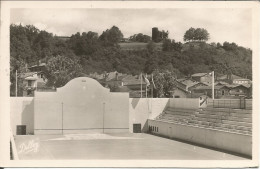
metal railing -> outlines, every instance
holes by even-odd
[[[218,108],[223,108],[240,109],[245,109],[252,110],[252,99],[216,99],[212,100],[209,100],[208,103],[207,107]]]

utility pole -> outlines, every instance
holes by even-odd
[[[147,97],[147,81],[146,83],[146,99]],[[147,73],[145,78],[147,79]]]
[[[214,101],[214,71],[212,71],[212,98]]]
[[[15,96],[17,97],[17,88],[18,84],[17,79],[17,69],[16,71],[16,92]]]
[[[142,97],[142,72],[141,75],[141,79],[140,77],[141,81],[141,99]]]
[[[63,134],[63,101],[62,103],[62,136]]]
[[[104,126],[105,120],[104,116],[105,114],[105,103],[103,103],[103,132],[104,134],[104,130],[105,124]]]

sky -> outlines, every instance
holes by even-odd
[[[234,42],[241,46],[251,48],[252,38],[252,13],[251,9],[243,8],[218,8],[210,9],[202,8],[190,9],[186,8],[146,9],[108,9],[94,8],[68,9],[45,9],[20,8],[11,10],[11,23],[17,24],[28,25],[28,24],[36,26],[39,30],[45,30],[58,36],[70,36],[78,32],[86,32],[91,31],[96,32],[100,35],[104,31],[110,28],[114,25],[118,27],[123,32],[124,37],[128,37],[134,34],[141,33],[151,36],[153,27],[158,27],[159,30],[169,30],[169,38],[183,42],[183,36],[190,27],[197,28],[204,28],[209,32],[210,36],[209,42]]]

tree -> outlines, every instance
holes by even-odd
[[[171,40],[169,39],[167,39],[163,41],[162,48],[163,51],[172,51],[173,50],[173,46]]]
[[[100,49],[100,43],[98,39],[98,33],[90,31],[88,32],[83,32],[81,36],[79,32],[74,35],[73,34],[68,42],[68,43],[70,47],[75,53],[77,55],[88,55],[93,53],[99,49]]]
[[[146,46],[147,49],[149,53],[153,53],[155,50],[156,46],[154,42],[153,41],[149,41],[147,45]]]
[[[156,94],[155,98],[156,97],[169,97],[171,96],[171,92],[176,85],[176,81],[175,78],[176,76],[174,72],[172,72],[165,70],[163,71],[157,70],[156,69],[153,73],[153,78],[155,86]]]
[[[182,43],[180,42],[175,42],[175,40],[165,39],[163,42],[162,46],[162,50],[165,51],[171,51],[175,50],[176,51],[181,52],[182,48]]]
[[[191,27],[190,29],[185,32],[184,37],[184,41],[207,41],[209,38],[209,34],[206,29],[202,28],[196,28],[196,29]]]
[[[71,57],[71,58],[63,56],[52,57],[47,63],[46,68],[46,77],[48,80],[47,85],[49,86],[60,87],[65,85],[66,83],[75,78],[81,76],[83,71],[81,66],[79,63],[79,59],[75,57]]]
[[[107,29],[107,30],[103,32],[99,38],[103,43],[104,46],[114,46],[118,44],[123,37],[123,35],[119,28],[115,26],[111,27],[113,28]]]

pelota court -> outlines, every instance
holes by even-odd
[[[20,160],[57,160],[61,159],[80,160],[108,159],[113,160],[119,159],[120,160],[163,160],[248,160],[245,158],[193,145],[165,138],[143,133],[131,133],[109,134],[99,134],[78,134],[56,135],[18,135],[14,137],[18,154]]]

